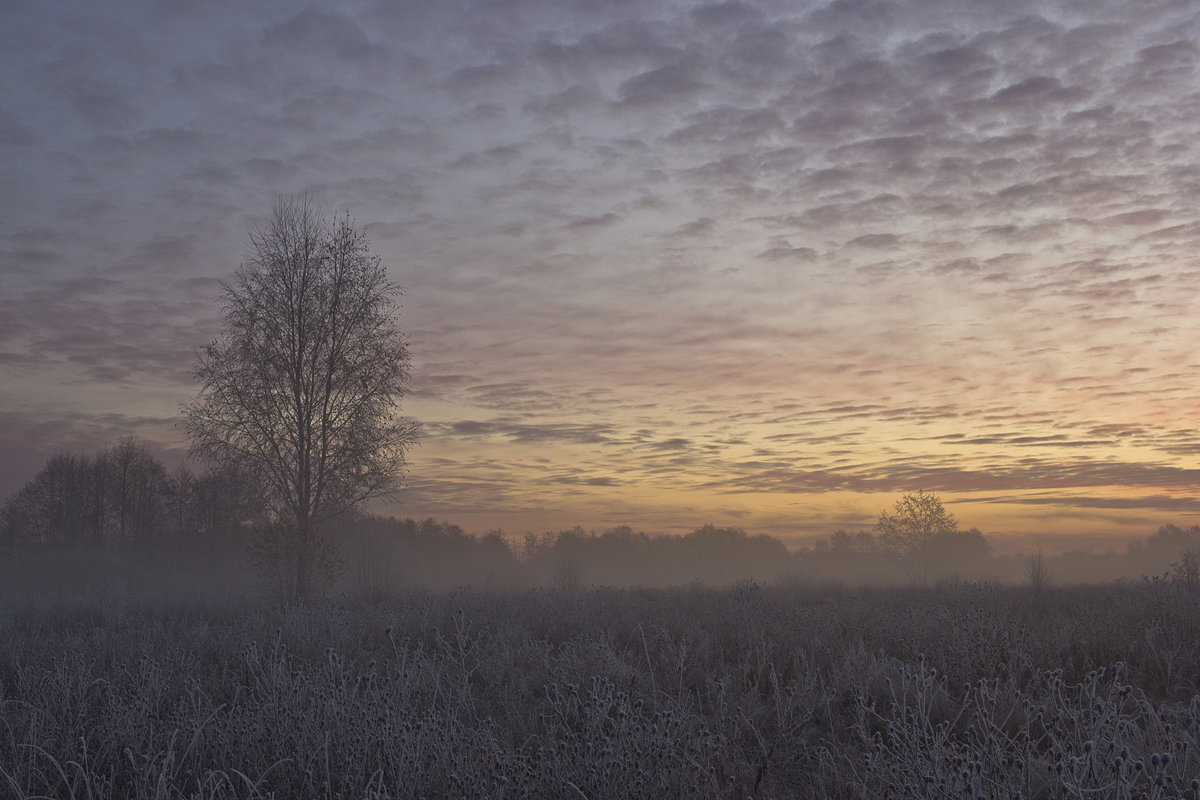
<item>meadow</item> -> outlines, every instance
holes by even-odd
[[[0,595],[0,797],[109,798],[944,798],[1200,798],[1200,597],[1189,587],[1158,580],[1044,588],[972,584],[854,590],[792,582],[705,587],[499,590],[401,593],[371,603],[342,599],[286,609],[241,597],[85,588],[55,593],[10,589]]]

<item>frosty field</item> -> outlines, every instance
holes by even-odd
[[[699,798],[938,797],[1197,798],[1200,759],[1200,597],[1185,587],[1153,581],[1045,590],[978,585],[852,590],[786,585],[638,590],[412,593],[369,604],[326,602],[288,610],[244,601],[141,595],[6,593],[0,621],[0,797],[143,798]]]

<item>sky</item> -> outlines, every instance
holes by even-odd
[[[621,526],[677,534],[710,523],[774,535],[795,546],[838,529],[864,530],[905,491],[936,491],[964,527],[977,526],[999,547],[1106,547],[1169,524],[1200,523],[1200,72],[1200,3],[1176,0],[863,0],[703,3],[614,0],[449,0],[445,2],[72,2],[9,0],[0,5],[0,499],[10,496],[55,452],[92,452],[127,435],[144,438],[171,464],[187,453],[178,407],[195,394],[195,353],[220,332],[219,292],[248,254],[248,232],[280,196],[306,192],[329,212],[349,212],[405,291],[401,318],[412,352],[412,391],[402,410],[424,426],[401,496],[376,510],[512,532]]]

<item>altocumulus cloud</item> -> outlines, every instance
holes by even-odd
[[[452,5],[373,3],[312,8],[136,4],[118,8],[13,1],[1,10],[0,185],[0,360],[15,377],[2,388],[6,411],[50,436],[16,434],[13,463],[34,464],[60,444],[116,435],[87,416],[126,415],[165,448],[182,445],[167,420],[189,386],[189,355],[217,333],[216,286],[243,259],[246,229],[279,193],[302,192],[355,216],[407,292],[404,313],[415,359],[409,412],[427,422],[427,443],[412,455],[411,502],[445,510],[456,491],[486,507],[569,510],[568,488],[590,485],[619,507],[629,486],[801,495],[820,518],[820,493],[900,491],[918,486],[971,493],[1088,486],[1140,493],[1151,510],[1190,480],[1196,446],[1195,252],[1200,249],[1195,148],[1198,8],[1170,2],[854,3],[620,3],[576,6],[520,0]],[[756,510],[751,499],[720,511],[753,528]],[[0,495],[19,486],[21,470],[8,470]]]

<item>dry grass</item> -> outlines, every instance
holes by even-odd
[[[132,596],[11,594],[3,599],[0,639],[0,797],[241,798],[498,798],[1117,797],[1196,798],[1200,766],[1200,612],[1193,592],[1167,583],[1045,589],[1035,601],[1022,589],[973,586],[899,590],[820,591],[802,586],[488,593],[412,594],[372,604],[310,606],[286,611],[201,599],[150,602]]]

